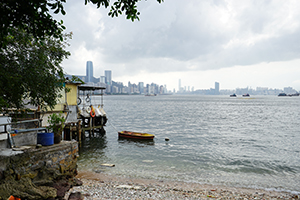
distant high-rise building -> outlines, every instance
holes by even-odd
[[[219,89],[219,83],[217,82],[215,82],[215,93],[217,96],[220,92],[219,91],[220,87]]]
[[[85,82],[93,82],[93,77],[94,79],[93,74],[93,65],[92,61],[87,61],[86,68],[86,78]]]
[[[100,81],[101,83],[105,83],[106,77],[104,76],[100,76]]]
[[[143,82],[139,82],[138,85],[139,91],[142,95],[144,92],[144,83]]]
[[[106,82],[104,82],[108,85],[112,85],[112,74],[111,70],[105,70],[105,76]]]
[[[179,79],[179,86],[178,84],[179,88],[178,86],[178,92],[182,91],[181,90],[181,79]]]

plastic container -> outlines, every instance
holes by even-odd
[[[37,144],[41,144],[43,146],[49,146],[54,144],[54,133],[38,133],[37,136]]]

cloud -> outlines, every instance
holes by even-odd
[[[300,48],[298,40],[300,33],[300,12],[300,2],[296,0],[290,0],[283,2],[279,0],[264,0],[260,1],[248,0],[243,1],[225,0],[192,0],[188,1],[178,0],[166,1],[159,5],[155,0],[138,2],[138,8],[141,13],[140,21],[132,22],[123,15],[113,19],[107,16],[108,10],[103,8],[97,9],[92,5],[84,5],[84,2],[78,1],[65,3],[67,14],[64,19],[68,31],[72,31],[74,35],[70,49],[72,55],[70,59],[64,62],[65,68],[71,72],[84,69],[86,60],[92,60],[97,69],[110,69],[114,71],[115,76],[132,76],[144,73],[170,73],[217,70],[227,68],[231,69],[235,66],[244,66],[257,65],[261,63],[272,63],[300,59]],[[82,67],[73,67],[78,64]]]

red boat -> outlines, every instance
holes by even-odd
[[[133,139],[148,140],[154,140],[152,139],[156,136],[155,135],[146,133],[142,133],[129,131],[120,131],[122,132],[118,132],[119,138],[126,138]]]

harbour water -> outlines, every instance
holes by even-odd
[[[112,175],[158,179],[178,180],[198,183],[253,188],[300,193],[300,97],[254,96],[244,98],[240,97],[234,98],[227,96],[210,96],[164,95],[152,97],[130,95],[132,96],[104,96],[104,109],[107,113],[108,119],[105,136],[98,138],[92,138],[85,141],[81,150],[78,165],[80,170],[91,170]],[[152,133],[156,136],[153,142],[144,142],[125,140],[119,140],[117,131],[127,130]],[[114,168],[100,167],[102,163],[116,164]],[[164,140],[169,137],[169,141]]]

